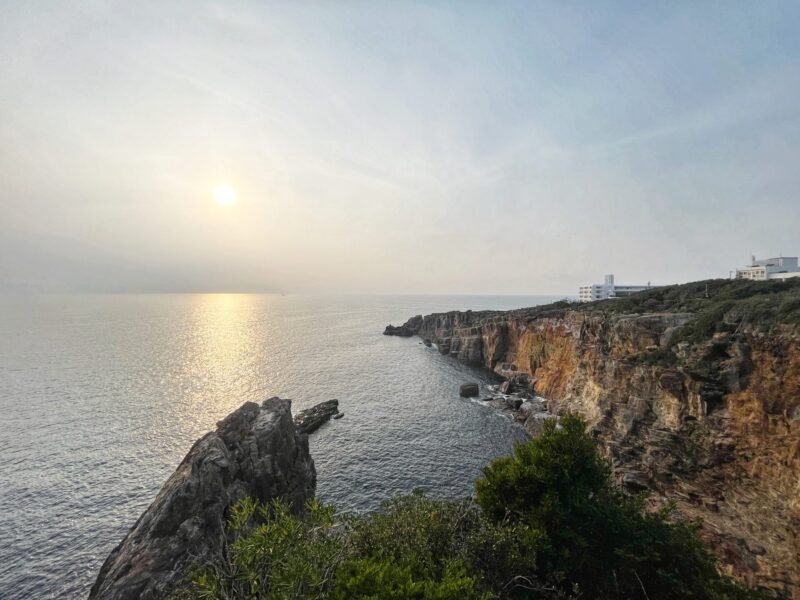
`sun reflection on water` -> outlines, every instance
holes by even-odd
[[[187,437],[197,436],[208,430],[209,425],[247,400],[256,400],[263,387],[254,390],[252,372],[259,369],[260,344],[255,325],[258,319],[269,320],[269,313],[259,296],[247,294],[199,294],[192,296],[187,317],[188,321],[179,351],[179,361],[172,370],[177,386],[176,397],[182,400],[173,405],[173,410],[180,411],[179,420],[183,423]]]

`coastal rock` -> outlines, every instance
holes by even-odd
[[[512,372],[508,371],[508,365],[504,365],[504,372],[508,373],[508,378],[499,386],[499,392],[505,394],[517,394],[525,397],[529,397],[532,384],[532,380],[527,374],[518,372]]]
[[[519,410],[523,403],[523,399],[518,397],[510,397],[505,400],[507,406],[513,410]]]
[[[556,416],[551,413],[547,412],[525,411],[525,403],[523,403],[518,414],[518,419],[524,426],[531,436],[534,437],[540,433],[545,422],[550,419],[557,418]]]
[[[423,322],[423,315],[418,315],[411,318],[405,323],[399,326],[387,325],[383,333],[385,335],[392,336],[409,337],[418,334]]]
[[[475,383],[467,383],[461,385],[459,392],[461,397],[475,397],[479,395],[479,384]]]
[[[325,423],[334,418],[340,418],[338,408],[338,400],[332,399],[318,404],[308,409],[298,412],[294,419],[294,423],[296,428],[299,433],[309,434],[315,431]]]
[[[194,563],[214,558],[221,550],[225,539],[224,525],[230,505],[248,496],[263,502],[281,497],[296,511],[302,510],[306,501],[314,496],[316,480],[314,464],[309,453],[307,436],[298,433],[292,420],[289,401],[271,397],[260,405],[249,401],[218,423],[216,429],[198,440],[121,543],[113,550],[104,563],[89,596],[90,600],[147,600],[165,597]]]

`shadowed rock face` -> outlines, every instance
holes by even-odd
[[[262,502],[281,497],[298,512],[314,494],[316,481],[314,464],[309,453],[307,436],[297,432],[292,419],[289,400],[270,398],[260,405],[248,402],[217,424],[217,429],[198,440],[159,492],[155,500],[139,519],[122,542],[107,558],[90,593],[89,599],[144,600],[164,597],[193,563],[211,558],[219,552],[225,539],[224,525],[229,507],[247,495]]]
[[[646,358],[665,348],[674,331],[695,317],[686,313],[607,314],[577,309],[542,310],[526,309],[514,311],[452,312],[426,315],[417,335],[434,343],[440,352],[472,365],[487,367],[517,386],[527,381],[531,391],[548,399],[549,410],[557,414],[571,412],[583,415],[603,452],[610,458],[617,481],[633,489],[650,489],[653,509],[672,499],[683,516],[703,522],[701,533],[721,560],[721,570],[749,583],[764,585],[800,597],[800,330],[789,325],[776,325],[765,330],[746,325],[695,344],[678,343],[672,365]],[[541,421],[532,417],[524,422],[532,434]]]

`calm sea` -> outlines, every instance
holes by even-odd
[[[478,472],[492,458],[510,452],[514,441],[525,438],[520,427],[488,407],[458,398],[458,384],[473,379],[488,385],[489,377],[425,347],[416,340],[381,336],[386,323],[400,323],[414,314],[456,309],[514,308],[552,301],[551,297],[429,296],[299,296],[295,295],[146,295],[0,296],[0,598],[84,598],[105,556],[119,542],[197,438],[243,402],[276,395],[293,399],[293,411],[336,397],[346,418],[327,424],[310,439],[318,474],[318,496],[344,510],[369,510],[390,496],[420,487],[441,498],[469,495]]]

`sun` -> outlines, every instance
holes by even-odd
[[[215,200],[219,205],[226,206],[231,206],[236,202],[237,198],[235,190],[231,187],[227,185],[218,185],[214,190],[213,195]]]

